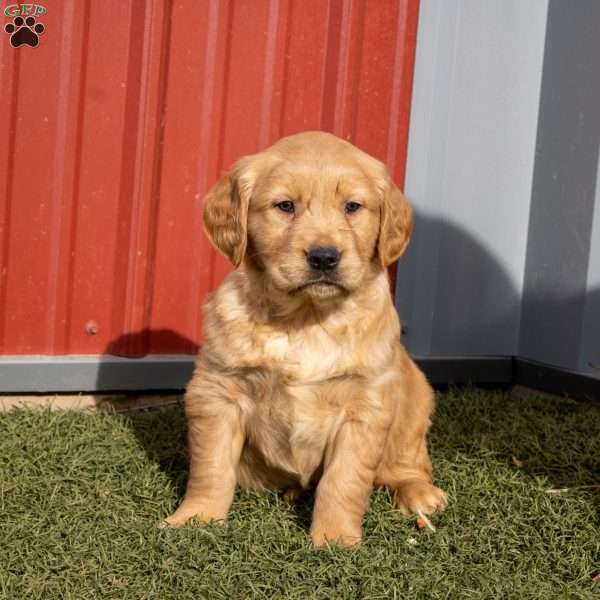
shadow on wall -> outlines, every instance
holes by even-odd
[[[413,238],[406,254],[399,262],[396,301],[403,325],[403,342],[412,354],[422,356],[517,356],[600,378],[600,288],[569,294],[558,283],[554,285],[539,280],[536,273],[528,273],[523,292],[521,288],[524,264],[512,275],[504,265],[509,261],[498,258],[488,251],[484,244],[467,231],[454,224],[416,212]]]
[[[520,303],[519,292],[502,263],[467,231],[449,222],[415,211],[414,233],[406,254],[399,263],[396,302],[402,320],[404,333],[403,341],[411,353],[423,356],[434,355],[475,356],[511,356],[517,351]]]
[[[107,391],[169,392],[182,390],[191,376],[198,346],[196,342],[170,329],[145,329],[139,332],[122,335],[112,341],[107,346],[99,365],[95,389],[100,392]],[[155,349],[163,349],[160,354],[148,353],[148,348]]]
[[[189,338],[181,335],[170,329],[152,329],[146,328],[139,332],[124,334],[115,339],[110,342],[105,350],[104,354],[132,358],[138,358],[148,355],[148,348],[160,348],[160,354],[185,354],[196,355],[198,348],[198,344]]]

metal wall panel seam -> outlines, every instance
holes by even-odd
[[[69,225],[70,212],[64,198],[65,188],[69,120],[70,91],[72,78],[73,44],[72,34],[75,15],[75,4],[73,0],[64,3],[64,11],[61,22],[61,37],[60,48],[56,135],[53,164],[52,191],[50,196],[51,208],[50,234],[53,239],[50,246],[48,277],[47,310],[45,325],[46,340],[45,345],[46,350],[53,354],[57,353],[60,344],[57,338],[63,337],[58,327],[59,315],[63,295],[61,289],[63,265],[67,248],[64,243],[63,227],[65,223]],[[64,347],[64,338],[61,343]]]
[[[220,26],[224,14],[229,16],[229,10],[223,10],[223,3],[219,0],[211,0],[208,4],[208,32],[205,46],[204,75],[205,85],[201,93],[201,114],[199,138],[199,146],[202,151],[208,152],[213,134],[215,105],[219,102],[216,96],[218,90],[217,65]],[[202,284],[200,276],[200,266],[203,259],[201,252],[204,247],[200,244],[195,244],[193,248],[193,258],[192,263],[195,275],[191,279],[190,292],[193,307],[188,322],[188,330],[194,332],[199,331],[201,326],[201,303],[199,299],[201,295]],[[198,222],[201,218],[203,193],[209,189],[213,178],[216,178],[216,170],[212,170],[207,157],[199,156],[196,172],[197,189],[202,191],[197,191],[195,195],[195,202],[192,208],[198,215]],[[214,259],[211,255],[210,262],[211,266],[210,273],[214,273]],[[201,235],[201,227],[198,227],[198,235]],[[197,299],[194,304],[193,299]]]
[[[80,200],[80,187],[82,171],[82,159],[83,135],[85,124],[85,92],[87,84],[91,4],[91,0],[83,0],[82,20],[81,53],[80,58],[78,102],[75,125],[76,136],[73,156],[74,164],[73,169],[72,196],[70,216],[69,251],[67,258],[67,271],[65,283],[66,288],[66,298],[64,326],[65,354],[71,352],[73,327],[72,318],[74,299],[75,262],[77,251],[77,229]]]
[[[147,240],[147,267],[145,275],[144,290],[145,290],[143,323],[144,331],[149,331],[151,322],[155,296],[154,292],[156,268],[157,244],[157,231],[161,194],[162,168],[164,145],[164,126],[168,85],[169,65],[171,42],[173,0],[167,0],[162,3],[163,7],[158,62],[157,101],[155,109],[155,120],[157,131],[152,162],[152,170],[150,188],[150,196],[151,210],[149,218],[149,234]],[[148,333],[145,337],[144,351],[149,353],[151,340]]]
[[[7,129],[8,127],[7,158],[5,175],[6,179],[4,199],[5,204],[2,227],[2,239],[0,267],[0,347],[4,348],[6,344],[6,324],[9,317],[7,313],[8,272],[11,247],[11,238],[13,234],[11,227],[11,214],[13,207],[15,156],[15,150],[17,135],[17,116],[19,93],[20,61],[20,54],[13,54],[12,61],[12,71],[7,70],[11,75],[11,86],[7,95],[10,99],[9,104]]]

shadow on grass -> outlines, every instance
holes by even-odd
[[[186,423],[183,405],[159,409],[150,409],[125,415],[126,423],[131,427],[140,445],[144,448],[149,460],[157,465],[170,481],[177,504],[183,499],[188,477],[188,460],[186,436]],[[300,527],[308,530],[312,519],[312,509],[314,501],[314,495],[312,491],[308,491],[301,494],[294,503],[292,508],[295,519]]]
[[[158,465],[163,473],[167,476],[177,498],[181,498],[185,491],[188,463],[186,437],[187,430],[183,404],[183,391],[179,390],[159,391],[160,398],[151,393],[147,395],[133,394],[120,394],[104,397],[102,404],[110,406],[115,411],[125,413],[124,417],[150,460]],[[146,329],[141,331],[122,335],[111,341],[106,348],[104,354],[129,358],[139,358],[151,353],[153,348],[160,348],[161,353],[184,355],[190,355],[191,359],[199,347],[196,342],[170,329]],[[101,390],[109,389],[114,379],[109,368],[101,364],[97,380],[97,388]],[[168,408],[160,408],[161,403],[169,404]],[[126,385],[119,386],[126,389]]]
[[[174,493],[178,499],[183,498],[187,481],[188,469],[188,461],[186,435],[186,423],[183,404],[167,408],[149,409],[128,414],[125,417],[127,423],[131,428],[150,461],[158,465],[161,471],[167,476]]]

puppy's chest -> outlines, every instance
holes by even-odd
[[[252,411],[248,414],[246,428],[248,443],[262,456],[265,463],[271,467],[283,470],[296,478],[303,486],[307,484],[321,463],[327,445],[342,421],[352,399],[346,396],[335,381],[303,386],[288,385],[277,373],[270,371],[263,371],[252,379],[249,392],[252,402]]]
[[[339,328],[332,332],[316,326],[301,332],[283,332],[268,330],[260,331],[248,342],[254,350],[246,358],[255,362],[255,366],[265,368],[279,375],[283,380],[295,384],[306,384],[325,381],[346,374],[351,374],[362,371],[364,362],[356,351],[356,339],[347,328]]]

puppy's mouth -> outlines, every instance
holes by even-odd
[[[305,282],[290,291],[290,294],[296,294],[304,291],[308,292],[310,296],[325,297],[330,297],[347,292],[347,289],[341,284],[339,282],[324,278],[320,278]]]

